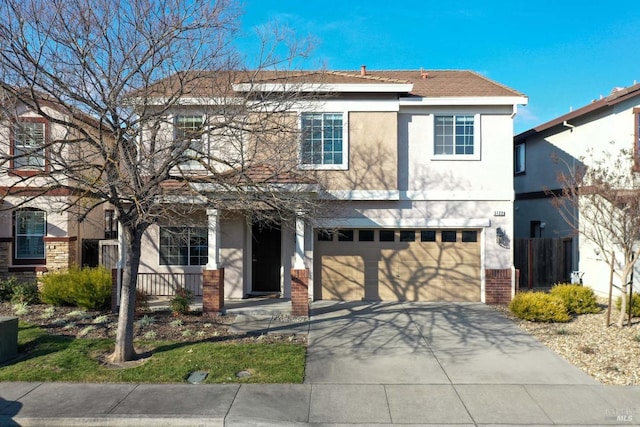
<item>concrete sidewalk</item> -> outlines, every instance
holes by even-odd
[[[430,425],[576,425],[640,425],[640,387],[608,387],[597,385],[551,385],[353,384],[254,384],[204,385],[21,383],[0,383],[0,426],[252,426],[409,424]]]
[[[557,356],[491,308],[480,304],[313,303],[310,320],[263,312],[240,312],[234,327],[246,333],[309,333],[309,343],[305,384],[79,384],[57,383],[0,383],[0,426],[271,426],[412,425],[640,425],[640,387],[616,387],[602,386]]]

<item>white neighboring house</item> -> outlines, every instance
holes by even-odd
[[[607,295],[610,270],[599,248],[582,236],[576,235],[575,228],[588,226],[585,222],[569,224],[552,204],[553,198],[551,192],[558,194],[562,189],[558,179],[558,173],[568,174],[574,167],[588,167],[591,159],[604,158],[607,154],[618,157],[623,149],[633,153],[633,161],[621,173],[636,174],[640,171],[640,83],[626,88],[616,88],[607,96],[594,101],[587,105],[517,135],[514,139],[514,177],[516,195],[515,208],[515,238],[534,238],[543,237],[572,239],[571,269],[581,274],[584,284],[593,288],[597,294]],[[638,282],[640,274],[635,273],[633,281]],[[640,288],[634,283],[634,290]]]
[[[301,168],[316,170],[329,176],[330,187],[324,189],[328,204],[336,203],[331,217],[317,219],[317,224],[285,223],[269,228],[257,227],[230,203],[228,209],[210,209],[204,204],[190,207],[189,223],[178,226],[160,222],[149,229],[144,238],[140,273],[200,273],[213,258],[216,268],[224,268],[224,298],[245,298],[252,295],[269,294],[288,299],[292,294],[290,270],[295,267],[301,253],[310,275],[308,295],[310,299],[358,300],[461,301],[507,302],[513,296],[515,279],[511,243],[513,236],[513,208],[512,153],[513,121],[518,105],[526,104],[527,98],[522,94],[471,71],[373,71],[363,68],[353,71],[306,72],[296,77],[297,87],[323,93],[319,99],[306,99],[304,108],[295,112],[302,137],[299,148]],[[202,106],[192,101],[174,112],[161,131],[170,137],[204,121],[207,100],[202,98]],[[234,83],[233,90],[241,93],[248,86],[273,91],[280,87],[272,78],[250,84]],[[190,236],[181,240],[174,236]]]

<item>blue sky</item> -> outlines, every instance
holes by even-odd
[[[627,87],[640,80],[640,8],[636,2],[626,1],[597,2],[540,0],[535,2],[491,0],[482,1],[376,0],[243,0],[242,30],[251,36],[256,28],[274,20],[292,29],[299,38],[312,37],[315,41],[313,55],[303,64],[303,68],[356,69],[365,64],[370,69],[471,69],[529,96],[529,106],[521,107],[515,121],[515,132],[519,133],[609,94],[614,87]],[[248,55],[252,54],[253,39],[248,35],[240,44]]]

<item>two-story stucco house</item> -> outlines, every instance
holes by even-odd
[[[514,292],[515,280],[511,242],[513,235],[513,121],[518,105],[526,104],[527,98],[522,94],[471,71],[373,71],[363,68],[353,71],[302,72],[295,77],[295,90],[314,92],[290,110],[300,135],[295,149],[301,170],[314,170],[326,185],[315,194],[331,207],[331,213],[308,222],[299,218],[266,227],[256,225],[230,202],[228,208],[192,205],[188,220],[180,226],[160,220],[146,232],[140,272],[199,273],[206,269],[224,269],[224,298],[244,298],[252,295],[271,294],[284,298],[292,297],[292,270],[306,269],[309,275],[308,298],[314,300],[464,301],[507,302]],[[172,112],[161,129],[170,137],[200,127],[207,119],[208,94],[192,97]],[[290,90],[276,79],[266,77],[259,81],[233,83],[233,91],[273,92]]]
[[[30,280],[45,272],[68,268],[83,263],[83,251],[85,259],[89,257],[82,243],[104,238],[105,215],[108,220],[111,213],[96,210],[86,215],[80,205],[70,208],[79,198],[64,187],[68,179],[61,169],[60,156],[70,158],[76,155],[63,142],[74,135],[70,130],[46,118],[24,104],[5,99],[5,115],[0,122],[0,214],[0,279],[14,276],[22,280]],[[64,113],[52,103],[43,101],[43,110],[48,117],[61,117]],[[56,179],[56,185],[51,185],[52,179]],[[13,104],[12,110],[6,107]]]
[[[621,172],[630,175],[637,172],[640,165],[638,146],[640,139],[640,83],[626,88],[615,88],[608,96],[595,100],[589,104],[515,136],[514,141],[514,162],[516,200],[514,213],[516,238],[563,238],[571,248],[566,252],[571,254],[567,261],[571,263],[571,270],[575,271],[574,280],[581,276],[584,283],[594,288],[597,293],[607,294],[610,273],[605,254],[591,242],[575,232],[578,228],[590,226],[582,221],[580,211],[573,215],[562,215],[553,202],[554,196],[562,193],[562,185],[558,180],[559,176],[571,174],[576,168],[589,167],[591,162],[610,156],[617,157],[622,156],[622,149],[633,154],[633,162]]]

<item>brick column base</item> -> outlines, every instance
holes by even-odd
[[[308,292],[309,274],[309,269],[292,269],[291,272],[291,297],[292,309],[291,313],[293,316],[308,317],[309,315],[309,296]]]
[[[488,304],[507,305],[511,300],[512,292],[512,284],[511,269],[485,269],[485,303]]]
[[[203,270],[203,315],[218,315],[222,313],[224,309],[224,268],[214,270]]]

